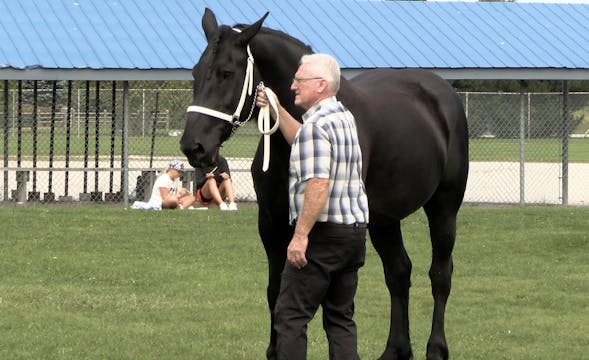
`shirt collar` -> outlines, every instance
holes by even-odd
[[[337,100],[335,96],[331,96],[320,101],[308,109],[302,116],[303,122],[307,122],[305,121],[314,114],[321,109],[322,106],[326,106],[334,104],[338,101]]]

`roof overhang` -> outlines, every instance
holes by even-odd
[[[436,73],[443,78],[451,80],[589,80],[589,69],[580,69],[528,68],[465,68],[455,69],[431,68],[430,70]],[[347,78],[351,78],[368,69],[342,69],[343,76]]]
[[[46,69],[42,68],[26,69],[2,68],[0,72],[0,80],[47,80],[102,81],[192,81],[191,69]],[[446,79],[457,80],[589,80],[589,69],[521,68],[478,68],[438,69],[428,69]],[[370,69],[364,68],[351,69],[343,68],[342,75],[347,78],[352,78],[360,73]]]
[[[191,69],[47,69],[43,68],[25,69],[4,68],[0,70],[0,80],[63,80],[86,81],[164,81],[193,80]]]

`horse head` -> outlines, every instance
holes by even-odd
[[[220,147],[238,126],[257,114],[258,110],[255,104],[255,86],[261,80],[275,92],[283,106],[294,116],[300,118],[302,110],[294,107],[294,96],[290,89],[291,80],[295,73],[301,56],[312,52],[311,48],[297,39],[277,30],[261,27],[268,13],[251,25],[238,24],[233,27],[223,25],[219,26],[212,11],[206,8],[201,22],[208,44],[197,64],[193,67],[194,89],[192,105],[188,108],[186,125],[180,144],[183,152],[192,166],[209,166],[215,164]],[[273,154],[279,151],[288,157],[289,147],[281,136],[272,135]],[[258,152],[253,162],[257,164]]]
[[[193,68],[192,73],[194,80],[193,104],[187,109],[187,119],[183,135],[180,141],[180,146],[187,159],[192,166],[209,166],[215,164],[221,144],[228,139],[235,127],[248,120],[256,110],[254,98],[255,94],[254,77],[258,77],[249,45],[250,40],[259,30],[268,13],[252,25],[239,29],[217,24],[216,16],[207,8],[202,19],[202,24],[208,44],[197,64]]]

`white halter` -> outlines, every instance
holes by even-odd
[[[187,112],[196,112],[215,117],[228,122],[233,123],[234,120],[238,120],[244,105],[246,97],[246,91],[248,96],[251,96],[253,88],[253,68],[254,60],[249,45],[247,47],[247,52],[248,56],[244,81],[240,98],[238,105],[235,111],[232,115],[208,108],[207,107],[192,105],[187,108]]]
[[[253,89],[254,74],[253,72],[254,59],[248,44],[247,49],[248,58],[247,61],[245,77],[239,102],[235,111],[232,115],[202,106],[192,105],[187,108],[187,112],[195,112],[211,116],[234,124],[238,122],[245,103],[246,95],[251,96]],[[279,124],[278,111],[272,91],[268,88],[264,88],[267,97],[270,104],[274,109],[277,116],[274,126],[270,127],[271,120],[268,106],[261,108],[258,115],[258,128],[264,137],[264,153],[262,170],[265,172],[269,168],[270,146],[270,135],[274,133],[277,129]],[[233,30],[240,32],[237,28]]]

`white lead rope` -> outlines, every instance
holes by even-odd
[[[278,107],[275,100],[275,95],[271,89],[264,86],[262,82],[258,87],[264,91],[269,103],[261,108],[258,115],[258,128],[263,137],[264,150],[262,171],[266,172],[269,168],[270,152],[270,136],[278,130],[279,122],[279,118]],[[271,122],[270,107],[271,105],[276,115],[275,123],[271,128]]]

